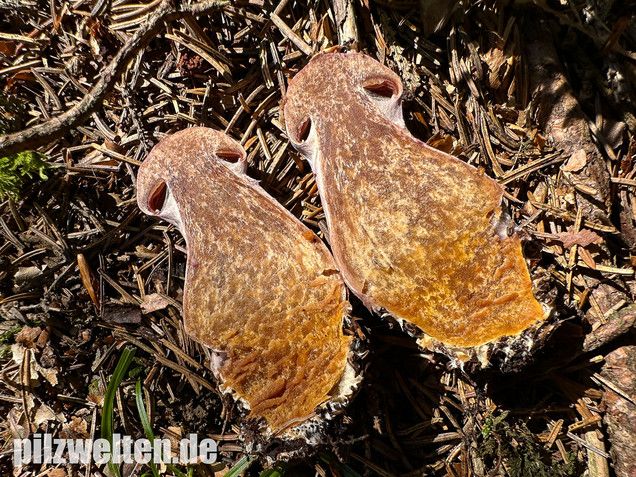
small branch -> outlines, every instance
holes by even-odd
[[[331,0],[336,22],[339,45],[354,49],[357,49],[360,40],[357,26],[355,18],[354,0]]]
[[[139,49],[145,47],[162,27],[164,22],[171,21],[185,14],[199,15],[204,14],[227,4],[226,0],[208,0],[186,6],[178,10],[173,6],[171,0],[163,0],[154,12],[150,14],[146,22],[120,50],[102,73],[99,80],[80,102],[64,113],[27,129],[0,137],[0,157],[9,155],[27,149],[34,149],[65,135],[86,120],[94,110],[101,106],[106,95],[110,92],[121,75],[124,69]]]

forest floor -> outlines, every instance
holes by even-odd
[[[634,345],[636,240],[636,22],[627,2],[562,0],[506,1],[243,0],[221,4],[180,2],[179,12],[167,1],[98,0],[92,1],[0,0],[0,135],[0,228],[0,475],[109,475],[105,465],[12,465],[13,439],[40,432],[68,438],[103,437],[102,416],[112,419],[115,430],[136,438],[143,435],[143,409],[156,436],[176,439],[193,433],[218,440],[219,462],[157,470],[164,475],[192,475],[447,476],[636,476],[636,349]],[[525,367],[469,373],[450,368],[445,357],[420,351],[411,337],[372,316],[354,300],[354,313],[367,327],[370,353],[364,381],[355,400],[339,418],[329,442],[319,454],[272,468],[247,454],[240,438],[240,419],[231,401],[220,396],[204,350],[184,334],[180,316],[186,254],[183,238],[173,227],[146,217],[136,206],[137,168],[160,138],[194,124],[225,131],[244,146],[248,155],[248,174],[322,238],[325,219],[312,172],[287,140],[280,106],[290,79],[317,53],[338,45],[368,53],[397,72],[405,84],[405,122],[415,137],[481,168],[505,187],[505,204],[524,239],[524,248],[537,289],[552,307],[556,331]],[[124,464],[121,475],[143,475],[149,467]],[[126,372],[115,368],[135,349]]]

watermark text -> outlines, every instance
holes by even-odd
[[[28,464],[89,464],[91,461],[99,465],[112,461],[115,464],[132,464],[136,463],[147,464],[152,460],[156,463],[180,464],[213,463],[217,461],[217,443],[213,439],[205,438],[199,441],[197,434],[191,434],[179,442],[179,456],[173,456],[171,442],[168,438],[149,440],[144,438],[133,439],[129,436],[113,435],[112,448],[110,442],[104,438],[94,439],[67,439],[55,438],[50,434],[35,434],[27,439],[14,439],[13,463],[16,467]]]

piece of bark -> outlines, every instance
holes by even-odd
[[[38,2],[33,0],[0,0],[0,11],[11,13],[24,12],[31,12],[38,7]]]
[[[530,72],[530,86],[538,124],[553,143],[555,148],[568,158],[565,169],[566,176],[577,190],[576,201],[585,218],[607,225],[611,224],[609,213],[611,203],[610,176],[601,152],[592,137],[587,119],[565,75],[552,39],[551,29],[547,22],[534,10],[524,17],[525,58]],[[574,157],[576,163],[584,154],[585,160],[583,167],[567,167]]]
[[[636,397],[636,345],[619,347],[607,355],[601,374],[615,390],[606,386],[603,398],[603,404],[606,410],[604,414],[604,422],[607,428],[611,444],[610,452],[617,477],[636,477],[636,405],[633,401]],[[630,401],[627,397],[632,397]]]
[[[628,333],[632,330],[636,328],[636,305],[631,305],[620,310],[612,314],[607,318],[606,323],[602,324],[592,331],[585,335],[582,352],[589,352],[595,350],[604,345]]]
[[[533,295],[530,278],[517,236],[506,236],[506,224],[501,209],[502,187],[482,172],[457,158],[434,149],[413,137],[404,126],[401,105],[403,87],[399,77],[374,59],[358,53],[327,53],[315,57],[291,81],[285,101],[285,122],[290,141],[308,160],[315,174],[330,233],[330,243],[337,263],[350,289],[372,310],[386,312],[399,321],[417,327],[421,345],[428,348],[449,347],[463,348],[460,352],[487,362],[487,352],[472,353],[478,347],[507,336],[519,337],[524,331],[544,318],[544,311]]]

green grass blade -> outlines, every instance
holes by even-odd
[[[140,418],[146,437],[149,441],[154,442],[155,437],[147,415],[143,401],[141,385],[140,379],[136,384],[135,392],[137,408],[138,408]],[[178,477],[186,477],[186,475],[173,465],[167,462],[166,461],[166,466],[172,473]],[[156,467],[156,466],[152,460],[149,464],[154,477],[160,476]],[[192,474],[194,468],[190,468],[188,476]]]
[[[260,477],[281,477],[284,473],[288,467],[287,464],[283,463],[278,463],[274,468],[266,470],[260,474]]]
[[[137,348],[127,347],[124,350],[110,380],[105,394],[102,412],[101,429],[101,437],[105,439],[109,442],[111,452],[108,464],[108,468],[113,476],[120,477],[119,467],[112,462],[113,454],[114,406],[115,395],[135,354]]]
[[[186,475],[173,465],[171,464],[166,463],[166,467],[175,475],[178,477],[186,477]],[[189,467],[188,472],[188,476],[192,476],[194,469],[194,467]]]
[[[256,457],[254,456],[244,456],[226,473],[224,477],[239,477],[241,474],[249,465]]]
[[[135,392],[136,403],[143,429],[147,439],[152,443],[154,443],[154,434],[151,427],[144,404],[140,379],[138,379],[136,383]],[[157,469],[153,460],[151,459],[149,463],[150,468],[154,477],[159,477],[159,473]]]

